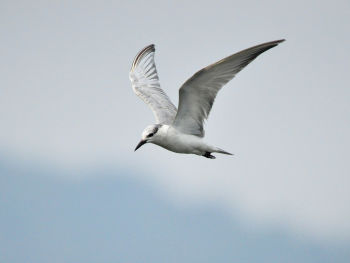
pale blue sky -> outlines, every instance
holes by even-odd
[[[254,224],[242,225],[238,220],[233,220],[221,209],[211,205],[187,209],[176,206],[164,200],[157,189],[152,184],[133,180],[133,174],[120,168],[116,170],[104,169],[92,169],[84,176],[95,175],[84,180],[70,180],[68,175],[60,169],[34,168],[24,165],[20,168],[1,157],[0,168],[1,211],[0,238],[0,261],[15,263],[26,262],[31,263],[58,262],[182,262],[291,262],[309,263],[334,262],[348,262],[350,258],[349,245],[345,244],[333,245],[292,238],[283,228],[272,228],[265,230],[258,230]]]

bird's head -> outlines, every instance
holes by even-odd
[[[141,147],[143,145],[147,143],[151,143],[155,141],[158,136],[157,132],[161,126],[160,124],[153,124],[155,125],[150,125],[145,128],[142,134],[142,136],[141,140],[138,144],[135,149],[135,151]]]

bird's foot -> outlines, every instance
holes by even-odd
[[[208,152],[205,152],[205,154],[203,154],[204,157],[212,159],[215,159],[216,157],[210,154],[212,153]]]

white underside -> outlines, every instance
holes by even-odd
[[[156,135],[150,142],[160,146],[170,151],[178,153],[191,154],[202,155],[208,152],[218,152],[222,151],[219,148],[211,146],[205,143],[202,138],[192,135],[182,133],[177,130],[173,127],[168,125],[163,125],[159,130]]]

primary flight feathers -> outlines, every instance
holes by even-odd
[[[155,49],[153,44],[146,47],[140,51],[133,61],[129,76],[132,83],[133,90],[144,102],[150,106],[155,116],[157,123],[171,124],[174,120],[177,110],[168,97],[165,92],[161,89],[157,72],[154,60]]]

